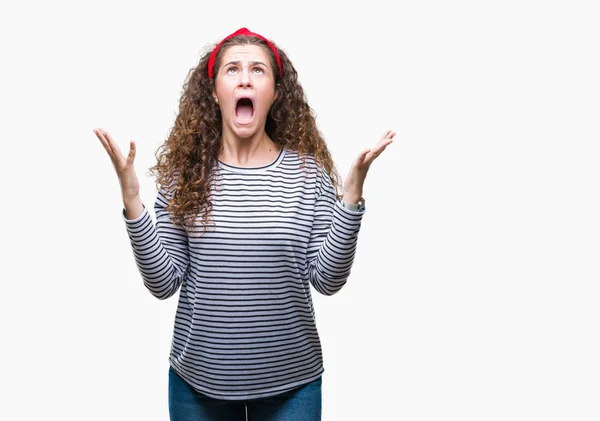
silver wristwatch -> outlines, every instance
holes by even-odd
[[[362,196],[359,200],[358,204],[353,204],[345,202],[343,198],[343,197],[339,199],[342,206],[348,209],[356,211],[363,211],[365,208],[365,200]]]

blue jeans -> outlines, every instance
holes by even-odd
[[[321,395],[322,376],[312,382],[278,395],[266,398],[261,398],[244,401],[221,400],[209,397],[196,391],[169,366],[169,412],[171,421],[321,421]]]

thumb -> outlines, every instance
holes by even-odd
[[[368,148],[364,150],[363,150],[359,156],[361,162],[363,162],[365,160],[366,156],[371,150],[372,149]]]
[[[135,142],[132,140],[130,140],[130,148],[129,153],[127,158],[128,162],[133,163],[136,153],[136,149]]]

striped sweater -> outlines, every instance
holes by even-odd
[[[182,226],[173,224],[171,216],[165,209],[170,197],[165,189],[159,188],[154,206],[156,221],[155,225],[145,205],[141,216],[130,220],[123,216],[137,266],[146,287],[157,298],[166,299],[180,290],[169,360],[171,367],[197,391],[213,398],[228,400],[246,400],[277,395],[315,380],[324,372],[322,353],[311,295],[310,284],[323,295],[333,295],[343,287],[351,271],[362,217],[365,211],[345,208],[336,198],[334,186],[326,171],[309,154],[306,167],[300,168],[301,158],[296,151],[282,148],[276,160],[266,166],[249,168],[232,166],[219,161],[210,193],[213,204],[211,225],[202,236],[189,235]]]

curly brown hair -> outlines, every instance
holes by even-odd
[[[198,214],[203,214],[201,221],[205,232],[213,204],[210,198],[210,185],[218,165],[218,158],[223,149],[221,138],[222,130],[221,112],[212,95],[214,84],[224,50],[233,45],[260,45],[268,52],[275,78],[277,97],[269,112],[265,126],[266,133],[276,144],[297,152],[302,159],[302,167],[306,162],[306,154],[312,155],[316,164],[326,171],[335,187],[336,197],[340,197],[340,178],[324,138],[318,129],[313,111],[308,105],[296,71],[285,52],[272,43],[279,53],[282,67],[282,76],[279,71],[274,54],[265,41],[253,36],[236,36],[225,41],[217,52],[213,69],[214,79],[208,78],[208,61],[214,45],[201,57],[198,65],[190,70],[184,83],[177,117],[167,139],[156,151],[157,164],[149,168],[149,173],[155,176],[157,187],[164,186],[169,205],[166,209],[172,216],[174,224],[182,225],[189,232],[195,232]]]

